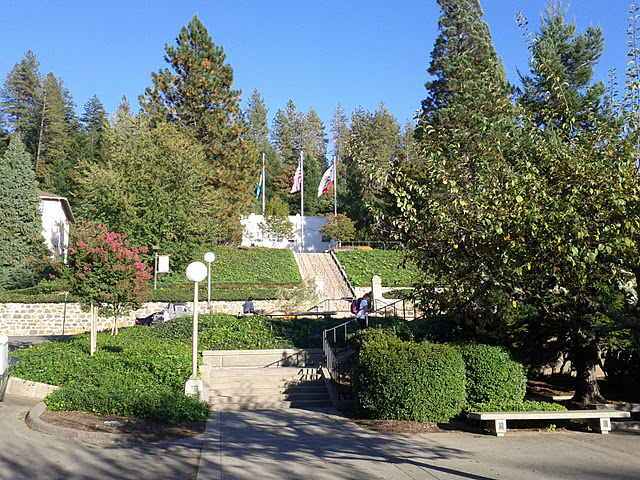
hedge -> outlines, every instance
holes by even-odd
[[[352,383],[357,409],[361,415],[381,419],[410,420],[424,422],[434,422],[447,421],[459,414],[466,405],[464,363],[459,349],[448,345],[425,342],[417,343],[401,340],[393,332],[379,329],[370,329],[357,334],[358,357],[353,369]]]
[[[467,398],[470,405],[479,404],[490,404],[497,408],[503,405],[517,404],[523,401],[526,393],[526,385],[527,381],[523,365],[511,359],[509,355],[503,348],[481,344],[468,344],[459,348],[465,363],[467,382]]]

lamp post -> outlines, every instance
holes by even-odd
[[[202,399],[203,393],[203,385],[202,380],[198,378],[197,365],[198,333],[198,294],[199,282],[203,280],[207,275],[207,267],[201,262],[193,262],[186,268],[186,275],[189,280],[194,282],[194,295],[193,318],[193,341],[192,364],[192,375],[185,385],[185,394],[193,396],[197,396]]]
[[[159,245],[153,245],[152,248],[155,254],[154,259],[154,290],[157,289],[157,280],[158,260],[158,252],[160,248]]]
[[[208,262],[208,301],[207,305],[208,307],[208,311],[211,312],[211,263],[215,261],[215,254],[211,252],[207,252],[204,257],[204,261]]]

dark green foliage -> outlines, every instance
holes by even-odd
[[[89,354],[89,335],[82,335],[63,342],[51,342],[14,353],[21,361],[12,371],[13,376],[63,387],[45,399],[49,408],[56,410],[83,410],[116,415],[134,415],[153,421],[171,423],[206,419],[208,415],[208,406],[183,395],[184,385],[191,371],[190,342],[168,342],[150,335],[146,328],[124,329],[117,337],[100,332],[100,349],[92,358]]]
[[[353,370],[353,386],[357,407],[361,414],[376,418],[421,421],[447,421],[460,413],[465,405],[465,376],[464,363],[460,352],[453,346],[432,344],[427,342],[417,343],[402,340],[390,331],[368,329],[358,337],[358,359]]]
[[[566,23],[566,11],[558,1],[547,5],[542,20],[542,24],[534,42],[530,46],[530,63],[531,71],[529,75],[519,74],[523,85],[522,91],[518,91],[517,103],[528,111],[537,126],[559,128],[568,121],[574,125],[565,125],[568,129],[585,130],[593,127],[593,119],[589,117],[598,109],[605,92],[604,82],[600,81],[592,84],[594,69],[603,51],[604,41],[600,27],[591,25],[584,34],[576,34],[576,22]],[[521,17],[520,22],[522,27],[526,27],[526,22]]]
[[[522,365],[511,359],[508,353],[503,348],[480,344],[468,344],[460,348],[465,363],[467,383],[467,399],[472,408],[478,408],[475,404],[510,405],[522,402],[526,393],[526,376]]]
[[[414,263],[407,259],[407,251],[387,250],[342,250],[334,252],[353,286],[370,286],[372,276],[377,275],[381,277],[383,287],[403,287],[412,286],[421,276],[420,271]]]
[[[18,136],[13,136],[6,152],[0,160],[0,221],[2,232],[0,239],[0,291],[34,285],[40,278],[40,270],[28,260],[39,259],[46,254],[46,247],[43,242],[41,213],[38,208],[39,203],[38,190],[30,158]]]
[[[464,410],[470,412],[500,412],[537,411],[567,411],[566,407],[558,403],[542,402],[526,400],[507,403],[503,402],[493,403],[479,403],[471,404]]]
[[[41,88],[41,80],[39,70],[39,64],[33,52],[29,49],[20,62],[16,64],[6,78],[0,93],[0,108],[2,115],[2,123],[23,137],[27,143],[35,143],[34,121],[38,107],[38,99]]]
[[[196,14],[179,33],[175,46],[165,45],[165,60],[169,67],[152,74],[153,88],[147,88],[140,100],[143,108],[155,121],[171,123],[198,143],[204,149],[206,167],[200,172],[210,189],[210,202],[207,206],[209,215],[230,232],[237,227],[237,218],[248,211],[253,195],[250,186],[258,171],[254,145],[246,138],[247,126],[240,110],[240,91],[232,89],[233,81],[233,68],[226,61],[223,47],[215,45],[207,29]],[[230,233],[222,240],[231,240]]]
[[[89,335],[80,335],[61,342],[52,342],[13,352],[21,361],[13,367],[12,376],[63,387],[46,398],[48,408],[60,410],[80,410],[119,415],[134,415],[153,421],[171,423],[207,419],[208,406],[183,395],[185,383],[191,372],[192,318],[184,317],[150,327],[123,328],[118,336],[100,333],[98,343],[101,347],[92,358],[89,354]],[[272,319],[256,316],[241,319],[225,314],[199,316],[199,349],[320,348],[323,329],[334,326],[339,322],[316,319]]]
[[[345,211],[346,215],[356,223],[356,236],[359,240],[385,238],[380,234],[382,229],[375,214],[383,209],[382,187],[386,182],[386,176],[392,173],[392,169],[399,162],[401,151],[400,125],[382,102],[375,112],[366,111],[360,107],[351,116],[349,137],[341,153],[344,167],[338,169],[339,175],[343,170],[346,182],[346,193],[338,187],[339,196],[338,203]]]

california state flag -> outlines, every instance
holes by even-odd
[[[329,188],[334,182],[334,166],[332,165],[325,171],[321,179],[320,183],[318,187],[318,192],[317,196],[319,197],[323,195]]]

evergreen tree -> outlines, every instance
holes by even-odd
[[[182,29],[176,41],[176,46],[165,46],[165,60],[171,67],[152,74],[153,87],[147,88],[145,94],[140,99],[143,109],[156,121],[173,123],[181,130],[187,133],[204,147],[207,155],[208,168],[202,173],[206,175],[214,200],[209,213],[229,230],[229,240],[232,235],[232,230],[240,228],[238,218],[250,206],[253,195],[251,186],[256,176],[256,156],[245,135],[247,127],[240,111],[240,91],[233,90],[233,69],[226,61],[223,48],[215,45],[204,25],[196,14],[188,25]]]
[[[61,85],[51,72],[45,78],[39,109],[36,113],[37,131],[37,138],[35,148],[35,155],[34,168],[36,177],[45,190],[50,190],[52,186],[50,176],[52,164],[56,159],[60,159],[65,153],[64,151],[69,137],[65,102]]]
[[[82,160],[78,167],[78,197],[84,199],[80,215],[89,220],[107,224],[113,230],[125,234],[133,241],[141,245],[160,245],[172,254],[172,260],[178,265],[186,266],[196,246],[218,242],[226,235],[226,231],[222,231],[216,219],[208,214],[211,210],[211,191],[201,173],[206,166],[206,156],[201,145],[185,135],[172,124],[157,123],[151,128],[149,119],[143,115],[132,117],[121,109],[112,126],[103,132],[104,149],[103,158],[98,164],[90,159]]]
[[[389,173],[392,167],[399,163],[401,151],[400,128],[395,118],[390,114],[385,105],[381,104],[377,111],[373,113],[360,108],[353,112],[350,123],[351,127],[349,138],[344,158],[347,180],[347,191],[345,196],[338,199],[339,205],[344,205],[347,216],[356,222],[358,233],[369,238],[375,238],[379,236],[379,226],[374,218],[374,212],[381,209],[381,188],[384,184],[383,180]]]
[[[83,125],[83,130],[88,132],[90,147],[93,158],[98,157],[101,146],[101,136],[104,130],[107,120],[107,116],[103,104],[95,94],[84,105],[84,112],[80,119]]]
[[[510,98],[511,90],[506,79],[506,72],[494,49],[488,25],[482,19],[483,14],[479,0],[438,0],[442,13],[438,22],[439,34],[435,43],[428,72],[435,79],[426,83],[427,97],[422,103],[422,110],[418,124],[427,151],[441,154],[450,159],[458,157],[467,165],[467,172],[473,172],[473,157],[479,153],[477,149],[493,143],[485,140],[494,133],[500,138],[499,129],[512,120],[514,112]]]
[[[0,93],[0,108],[2,124],[6,127],[22,136],[23,140],[27,143],[32,139],[34,128],[34,119],[39,108],[39,99],[41,94],[42,80],[39,71],[39,65],[33,52],[29,49],[20,62],[16,64],[6,78]]]
[[[318,211],[319,201],[317,197],[317,189],[322,173],[320,165],[326,165],[326,141],[324,137],[324,128],[317,114],[310,108],[309,113],[305,115],[299,112],[293,102],[289,100],[286,111],[278,110],[274,119],[272,131],[272,137],[277,152],[282,159],[282,174],[274,179],[275,186],[279,191],[279,197],[288,201],[290,211],[298,213],[300,209],[300,201],[299,194],[289,194],[293,181],[295,171],[300,160],[300,153],[304,153],[304,195],[305,215],[315,215]]]
[[[604,83],[600,81],[592,84],[594,69],[602,53],[604,43],[601,28],[589,26],[584,34],[576,34],[576,22],[566,23],[566,12],[558,1],[552,1],[546,5],[545,13],[542,17],[540,31],[530,39],[530,65],[531,71],[529,75],[520,75],[522,86],[518,91],[518,102],[534,119],[538,126],[551,127],[560,127],[570,118],[574,125],[567,125],[567,129],[583,129],[591,127],[586,120],[598,109],[605,91]],[[520,16],[521,28],[526,28],[526,23]]]
[[[8,148],[0,161],[0,176],[3,180],[0,184],[0,261],[0,290],[25,287],[35,284],[39,279],[39,271],[28,261],[33,258],[38,259],[47,253],[42,236],[42,222],[39,207],[38,187],[31,164],[31,160],[18,136],[13,134]]]
[[[324,125],[315,111],[311,106],[304,118],[303,126],[305,138],[305,145],[304,150],[306,155],[314,157],[319,167],[323,172],[327,167],[327,162],[326,158],[328,141],[326,135]]]
[[[6,132],[1,128],[0,129],[0,157],[4,155],[4,153],[8,147],[10,138],[8,133]]]
[[[263,99],[257,89],[255,89],[251,97],[247,103],[246,117],[248,122],[248,130],[249,136],[253,141],[260,152],[266,151],[267,147],[269,144],[269,129],[267,116],[268,114],[268,110]]]
[[[299,113],[293,101],[289,100],[285,111],[278,110],[274,118],[271,131],[272,139],[277,151],[284,163],[296,167],[299,161],[300,153],[304,147],[303,115]]]

